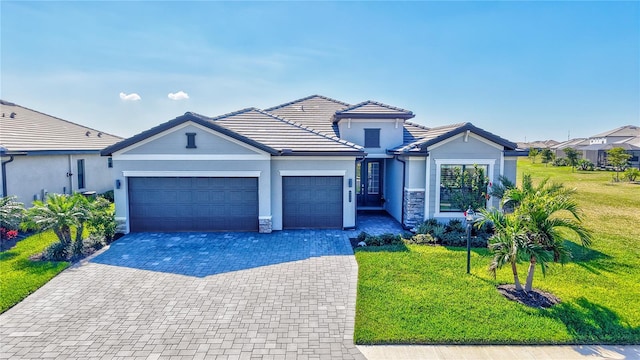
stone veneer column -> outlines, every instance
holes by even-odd
[[[404,221],[403,225],[408,228],[413,228],[419,224],[424,220],[425,198],[425,191],[411,191],[404,188],[403,216]]]
[[[271,233],[272,231],[272,218],[270,217],[260,217],[259,220],[259,233]]]

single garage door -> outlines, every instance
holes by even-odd
[[[211,178],[189,177],[131,177],[128,181],[130,230],[134,232],[155,231],[258,231],[258,178]]]
[[[288,229],[305,228],[343,228],[343,177],[283,177],[283,227]]]

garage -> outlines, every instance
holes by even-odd
[[[130,232],[159,231],[258,231],[258,178],[218,177],[214,178],[200,177],[129,177],[128,182]]]
[[[343,176],[288,176],[283,178],[283,228],[288,229],[313,228],[343,228]]]

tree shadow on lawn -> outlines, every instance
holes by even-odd
[[[585,297],[580,297],[574,302],[563,302],[545,310],[540,310],[540,315],[558,320],[565,324],[568,332],[577,344],[636,344],[640,343],[640,327],[633,327],[623,321],[618,314],[603,306],[590,302]]]
[[[624,265],[613,262],[613,257],[599,251],[591,249],[575,243],[571,241],[565,240],[564,244],[571,253],[572,257],[571,263],[572,262],[590,272],[599,275],[602,271],[609,272],[614,272],[613,269]]]

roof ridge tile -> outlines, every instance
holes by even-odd
[[[264,109],[264,111],[271,111],[285,107],[304,101],[314,98],[320,98],[333,102],[346,106],[350,106],[352,105],[332,98],[316,94],[305,97],[285,103],[268,108]]]
[[[377,105],[383,107],[393,110],[395,110],[409,114],[413,114],[413,112],[408,110],[390,105],[376,101],[372,100],[366,100],[342,110],[336,112],[336,114],[344,113],[355,109],[369,104]]]

